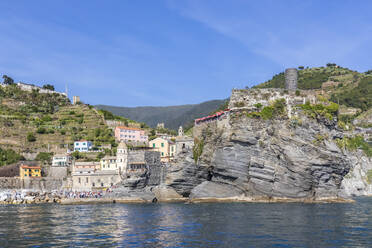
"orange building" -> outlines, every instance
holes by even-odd
[[[28,178],[37,178],[41,177],[41,167],[39,166],[31,166],[22,164],[19,168],[20,168],[20,174],[19,174],[21,179]]]

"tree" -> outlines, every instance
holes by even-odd
[[[20,160],[24,160],[25,158],[11,149],[1,149],[0,147],[0,166],[1,166],[14,163],[19,161]]]
[[[4,79],[3,84],[8,85],[14,84],[14,80],[10,77],[6,76],[8,75],[3,75],[2,79],[3,78]]]
[[[298,66],[299,71],[300,70],[303,70],[304,68],[304,66]]]
[[[71,154],[72,156],[72,157],[76,159],[80,159],[82,156],[79,151],[75,151]]]
[[[27,135],[27,141],[31,142],[35,142],[36,140],[36,138],[32,132],[29,132]]]
[[[53,85],[49,84],[45,84],[45,86],[44,84],[42,88],[45,89],[47,89],[53,91],[55,91],[55,87]]]
[[[46,162],[51,162],[52,156],[54,154],[46,152],[45,152],[41,152],[36,156],[36,160]]]

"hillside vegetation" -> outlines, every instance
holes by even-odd
[[[95,146],[106,144],[116,145],[113,132],[105,123],[105,116],[112,116],[113,119],[120,119],[121,121],[134,122],[126,118],[116,117],[108,112],[99,112],[91,106],[83,104],[72,105],[69,99],[63,95],[55,93],[51,94],[39,93],[36,89],[31,92],[22,90],[14,84],[0,86],[0,146],[10,159],[5,159],[11,161],[21,158],[9,152],[13,150],[19,153],[28,152],[32,153],[49,152],[58,152],[65,151],[68,147],[71,149],[74,141],[83,139],[93,141]]]
[[[304,90],[318,90],[323,89],[324,96],[328,96],[331,101],[350,107],[358,108],[365,111],[372,107],[372,75],[370,72],[362,73],[338,66],[334,64],[329,64],[325,67],[320,67],[300,69],[298,71],[298,88]],[[285,88],[285,79],[284,72],[275,75],[272,79],[253,87],[256,88]]]

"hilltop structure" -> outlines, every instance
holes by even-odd
[[[285,86],[287,90],[297,90],[297,81],[298,77],[297,70],[296,68],[287,68],[285,71]]]

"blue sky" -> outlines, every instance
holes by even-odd
[[[0,74],[6,74],[18,81],[37,84],[52,83],[62,92],[68,83],[69,95],[79,95],[84,102],[92,104],[104,104],[120,106],[175,105],[200,102],[213,99],[222,99],[228,97],[232,88],[251,86],[269,79],[275,74],[293,66],[319,66],[332,62],[359,71],[372,70],[372,20],[371,15],[372,1],[332,0],[327,1],[287,0],[280,1],[200,0],[120,0],[116,1],[74,0],[32,0],[1,0],[0,5]]]

